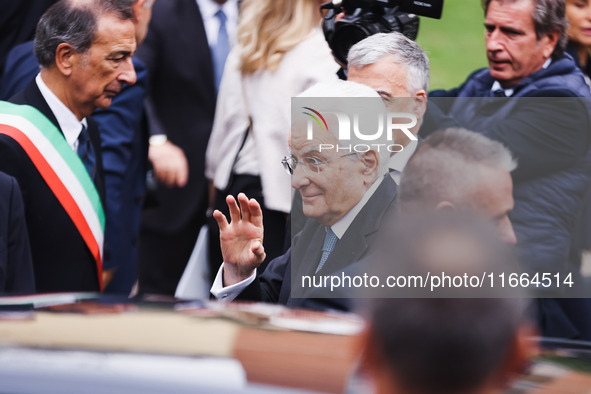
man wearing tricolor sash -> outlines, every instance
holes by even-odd
[[[136,77],[131,59],[136,47],[133,14],[121,0],[61,0],[49,9],[40,20],[36,30],[35,51],[42,70],[27,87],[10,100],[14,104],[0,102],[0,169],[16,178],[22,190],[33,259],[37,292],[98,291],[102,290],[102,272],[104,225],[103,201],[105,193],[99,136],[96,124],[89,116],[97,108],[107,108],[124,84],[134,84]]]

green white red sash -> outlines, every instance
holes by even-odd
[[[0,133],[8,135],[18,142],[28,155],[43,178],[60,202],[80,233],[96,261],[100,286],[102,290],[102,266],[105,218],[102,205],[97,191],[90,177],[78,155],[72,150],[61,133],[52,122],[36,109],[30,106],[14,104],[0,101]]]

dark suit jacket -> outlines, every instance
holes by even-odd
[[[136,266],[138,237],[142,207],[146,186],[147,148],[147,137],[143,128],[144,118],[143,99],[147,89],[147,71],[143,62],[134,56],[133,62],[137,77],[136,83],[130,86],[126,85],[117,96],[113,98],[111,106],[104,110],[97,110],[92,114],[98,125],[102,149],[106,195],[105,213],[106,217],[105,240],[106,251],[104,269],[116,269],[113,279],[105,289],[105,293],[129,294],[133,285],[137,278],[137,270]]]
[[[97,267],[94,258],[74,224],[21,146],[11,138],[5,135],[0,135],[0,170],[16,178],[22,190],[35,274],[37,292],[90,291],[98,291],[99,287]],[[59,124],[33,80],[26,88],[11,99],[13,103],[30,105],[36,108],[59,128]],[[98,130],[95,122],[88,118],[88,130],[96,155],[96,164],[95,185],[103,202],[105,195],[102,164]]]
[[[16,180],[12,177],[0,172],[0,294],[29,294],[35,292],[34,276],[28,236],[26,227],[22,197]]]
[[[315,309],[351,310],[352,300],[344,298],[314,298],[327,296],[325,291],[300,287],[302,275],[313,276],[320,260],[325,234],[325,227],[310,218],[301,232],[295,236],[292,246],[285,254],[271,261],[265,271],[239,295],[238,299],[262,301],[282,304],[292,307],[301,307]],[[358,264],[370,253],[371,246],[379,234],[379,230],[386,219],[393,216],[397,186],[388,173],[380,185],[353,221],[343,236],[338,242],[322,268],[317,275],[322,276],[349,272],[354,273],[358,271]]]
[[[166,134],[171,142],[183,149],[189,164],[189,175],[188,184],[183,188],[169,188],[162,186],[148,194],[148,199],[156,205],[144,210],[142,226],[158,234],[173,235],[195,220],[195,216],[204,217],[207,201],[207,182],[204,175],[205,163],[205,153],[213,122],[216,98],[213,68],[210,51],[200,12],[195,0],[167,0],[156,2],[153,9],[153,16],[146,39],[138,49],[137,56],[145,62],[149,72],[149,97],[146,104],[146,110],[150,134]]]
[[[34,54],[34,41],[29,41],[13,47],[6,56],[6,61],[0,84],[0,100],[8,100],[17,93],[23,89],[33,80],[40,70],[38,62]]]

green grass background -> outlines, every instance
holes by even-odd
[[[487,66],[485,51],[483,20],[484,21],[483,11],[479,0],[445,0],[441,20],[420,17],[420,24],[417,42],[426,52],[430,60],[430,89],[448,89],[460,85],[473,70]]]

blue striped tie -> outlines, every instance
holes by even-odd
[[[221,9],[214,14],[219,20],[220,24],[217,38],[217,42],[211,49],[213,58],[215,82],[216,91],[218,91],[222,76],[226,59],[230,50],[230,46],[229,37],[226,26],[227,17]]]
[[[332,230],[331,228],[327,227],[326,232],[325,238],[322,250],[322,255],[318,266],[315,273],[317,273],[321,270],[335,246],[338,240],[338,238]]]

